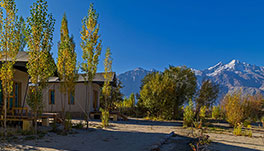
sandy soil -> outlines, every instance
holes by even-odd
[[[168,122],[153,122],[140,119],[132,119],[126,122],[122,121],[111,123],[111,127],[104,129],[97,128],[100,124],[99,120],[90,122],[90,130],[74,130],[78,133],[65,136],[58,135],[54,133],[49,133],[43,138],[38,140],[24,141],[9,143],[7,147],[3,150],[40,150],[55,151],[59,150],[88,151],[149,151],[153,146],[158,145],[173,131],[175,132],[176,136],[166,141],[161,147],[161,151],[189,150],[188,146],[189,140],[190,130],[182,128],[182,124],[180,121]],[[209,133],[210,138],[213,142],[210,146],[210,150],[236,151],[249,151],[264,150],[264,139],[260,136],[253,136],[252,138],[241,136],[234,136],[227,134],[219,134]]]

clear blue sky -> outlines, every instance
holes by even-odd
[[[158,70],[162,70],[169,65],[186,65],[192,68],[203,69],[213,65],[220,61],[226,63],[234,59],[247,62],[253,64],[264,66],[264,0],[227,0],[223,1],[205,0],[201,1],[193,0],[176,1],[152,0],[52,0],[48,0],[49,12],[53,14],[56,20],[54,38],[54,44],[52,50],[55,60],[57,56],[57,43],[59,39],[60,22],[65,11],[68,19],[70,32],[74,35],[77,46],[78,62],[82,61],[82,52],[80,48],[80,39],[81,19],[86,16],[89,7],[89,3],[93,2],[96,9],[100,16],[100,27],[101,37],[103,41],[103,51],[100,62],[98,71],[103,71],[103,60],[106,47],[111,47],[113,58],[113,71],[120,73],[138,67],[142,67],[148,69],[154,68]],[[29,9],[32,4],[33,0],[16,0],[19,15],[23,15],[25,17],[29,15]]]

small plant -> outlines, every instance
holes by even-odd
[[[261,117],[262,126],[264,129],[264,116]]]
[[[102,114],[101,121],[102,119],[102,125],[103,127],[107,127],[109,124],[109,111],[105,109],[100,108],[100,110]]]
[[[72,128],[71,116],[69,112],[67,112],[66,115],[65,123],[64,128],[66,131],[70,131]]]
[[[251,122],[251,120],[247,119],[243,122],[244,127],[246,127],[250,126]]]
[[[188,105],[185,107],[183,115],[184,116],[183,119],[183,126],[186,127],[192,126],[195,114],[193,111],[193,102],[190,100]]]
[[[212,113],[212,119],[218,120],[219,118],[220,120],[221,115],[221,111],[219,106],[213,106]]]
[[[233,134],[237,136],[242,136],[242,124],[240,123],[238,123],[234,128]]]
[[[204,135],[204,129],[202,129],[197,133],[199,134],[194,135],[194,140],[193,142],[189,144],[193,151],[205,151],[209,150],[208,147],[211,142],[209,139],[209,136],[208,135]]]
[[[79,122],[72,127],[78,129],[83,129],[84,127],[84,123],[81,121]]]
[[[250,137],[252,137],[252,134],[251,125],[248,125],[246,130],[245,131],[244,135]]]

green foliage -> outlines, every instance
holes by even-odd
[[[71,115],[68,111],[66,114],[65,123],[64,127],[65,126],[64,128],[66,131],[67,132],[71,130],[72,128],[72,124],[71,119],[72,121],[71,116]]]
[[[100,108],[100,110],[102,114],[101,121],[102,119],[102,125],[103,127],[107,127],[109,124],[109,111],[104,109]]]
[[[104,85],[102,89],[102,93],[104,97],[105,101],[104,104],[105,102],[105,109],[109,110],[110,106],[109,108],[109,102],[108,104],[111,95],[111,91],[112,85],[111,87],[110,82],[111,80],[113,75],[112,70],[112,60],[111,55],[110,48],[107,48],[105,56],[104,65],[104,72],[105,70],[104,76],[105,82],[104,80]]]
[[[261,117],[262,126],[264,127],[264,116]]]
[[[84,73],[83,76],[84,80],[89,82],[88,83],[86,89],[88,89],[86,93],[86,97],[87,101],[85,103],[85,109],[87,128],[88,130],[88,120],[89,116],[88,115],[89,109],[90,107],[88,102],[92,100],[92,80],[93,80],[97,70],[97,66],[99,62],[99,57],[101,53],[102,46],[102,42],[100,39],[99,31],[98,16],[99,16],[94,8],[92,2],[88,11],[88,16],[84,17],[82,21],[81,39],[81,43],[80,45],[83,52],[82,59],[83,57],[83,63],[81,64],[81,68]],[[88,96],[90,97],[88,100]]]
[[[79,121],[79,122],[71,127],[78,129],[83,129],[84,127],[84,123],[81,121]]]
[[[217,120],[220,119],[221,115],[221,113],[220,106],[213,106],[212,113],[212,118]]]
[[[102,41],[98,39],[100,38],[99,31],[98,16],[99,16],[94,8],[92,2],[88,11],[88,16],[84,17],[84,19],[82,21],[81,40],[82,38],[81,45],[81,49],[83,50],[83,54],[82,57],[84,61],[82,64],[82,71],[86,72],[86,73],[88,76],[88,81],[92,81],[95,75],[97,70],[97,66],[99,62],[99,57],[101,53],[102,45],[101,47]]]
[[[32,110],[38,114],[41,114],[43,109],[43,104],[44,106],[42,99],[42,92],[37,90],[38,89],[32,88],[30,88],[28,94],[27,99],[27,103],[31,108]]]
[[[199,116],[202,121],[204,121],[206,117],[207,106],[206,108],[206,106],[202,106],[200,109],[200,111]]]
[[[237,136],[242,136],[242,124],[240,123],[238,123],[234,128],[233,134]]]
[[[252,137],[253,133],[252,135],[251,125],[248,125],[246,129],[245,130],[244,136]]]
[[[12,93],[13,89],[13,85],[14,71],[13,65],[14,65],[16,60],[16,56],[18,52],[22,46],[21,42],[23,41],[21,34],[23,30],[23,19],[19,20],[16,14],[17,12],[16,5],[14,0],[1,0],[0,17],[0,58],[2,61],[0,71],[0,77],[4,102],[4,122],[5,136],[6,134],[6,120],[7,108],[6,110],[8,96]]]
[[[59,77],[62,82],[60,88],[61,92],[70,94],[69,93],[69,92],[73,93],[74,87],[74,82],[76,79],[77,78],[76,73],[76,61],[77,55],[75,51],[75,44],[73,40],[73,36],[69,37],[68,22],[66,16],[66,14],[64,14],[61,24],[61,26],[60,33],[61,31],[60,37],[61,35],[60,40],[58,44],[58,50],[57,69]]]
[[[252,96],[241,96],[243,95],[239,92],[235,92],[234,94],[227,94],[225,98],[222,100],[221,105],[225,114],[226,120],[233,126],[234,126],[238,123],[243,123],[246,119],[250,124],[253,120],[254,121],[259,118],[262,112],[262,107],[263,99],[261,95],[259,94]]]
[[[66,94],[69,96],[74,93],[75,83],[75,82],[78,77],[76,73],[76,58],[77,56],[75,50],[75,44],[73,40],[73,36],[69,37],[68,22],[66,16],[66,14],[64,14],[61,24],[60,35],[60,40],[58,43],[58,52],[57,67],[57,71],[61,82],[60,85],[60,91],[64,94],[64,98],[61,98],[62,118],[64,122],[64,130],[67,131],[69,130],[67,123],[65,120],[65,105],[67,101],[66,100]]]
[[[115,105],[120,112],[127,115],[133,116],[135,112],[135,97],[134,93],[131,93],[130,97],[128,98],[125,97],[123,101],[121,102],[116,102]]]
[[[109,96],[106,104],[106,101],[104,95],[101,94],[100,99],[100,107],[105,108],[107,104],[109,111],[110,110],[111,111],[115,110],[119,110],[118,106],[117,105],[121,103],[122,101],[123,103],[123,94],[121,92],[121,88],[123,88],[121,81],[116,79],[117,78],[115,78],[112,84],[110,98]]]
[[[47,13],[47,8],[48,6],[46,0],[37,0],[32,6],[30,11],[30,15],[27,19],[27,27],[25,33],[29,51],[29,59],[27,65],[28,73],[30,77],[31,82],[33,85],[31,88],[31,92],[29,92],[28,97],[28,103],[32,110],[35,115],[35,132],[37,132],[37,117],[39,112],[43,106],[41,98],[41,93],[42,89],[46,86],[46,83],[49,77],[52,76],[56,68],[55,63],[50,52],[52,44],[54,27],[55,21],[52,16],[52,15]]]
[[[193,102],[190,100],[188,105],[185,107],[183,115],[183,126],[186,127],[192,126],[193,122],[194,122],[194,118],[195,114],[193,110]]]
[[[176,119],[179,114],[179,109],[183,104],[186,100],[191,99],[195,92],[196,84],[196,78],[193,72],[189,68],[185,67],[174,67],[170,66],[169,68],[164,71],[164,73],[154,72],[148,75],[142,80],[142,84],[140,94],[140,99],[142,103],[149,113],[149,116],[157,117],[161,117],[165,119]]]
[[[202,85],[199,91],[198,90],[198,95],[195,100],[196,102],[196,116],[198,121],[199,119],[199,115],[200,109],[202,106],[206,106],[207,108],[211,107],[214,103],[215,100],[218,96],[219,89],[219,85],[218,85],[214,83],[210,80],[204,80],[202,83]]]
[[[244,116],[243,114],[244,110],[242,106],[242,97],[240,93],[235,93],[231,95],[231,94],[226,95],[223,101],[222,102],[223,109],[224,109],[227,122],[229,122],[232,126],[236,126],[237,123],[241,123],[243,120]]]
[[[189,144],[193,151],[205,151],[209,150],[208,147],[211,142],[210,138],[209,140],[209,135],[204,135],[204,129],[200,129],[198,133],[199,134],[193,134],[194,141],[193,141]]]

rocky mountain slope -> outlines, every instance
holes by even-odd
[[[243,94],[254,94],[260,92],[264,94],[264,67],[253,65],[243,62],[237,60],[233,60],[225,65],[221,61],[215,65],[204,70],[199,70],[193,69],[197,77],[199,87],[201,84],[203,79],[210,79],[220,85],[220,91],[219,98],[223,97],[226,93],[241,90]],[[129,96],[132,92],[135,93],[139,93],[141,82],[145,75],[151,72],[142,68],[138,68],[118,75],[119,80],[120,79],[124,86],[122,90],[125,96]]]

